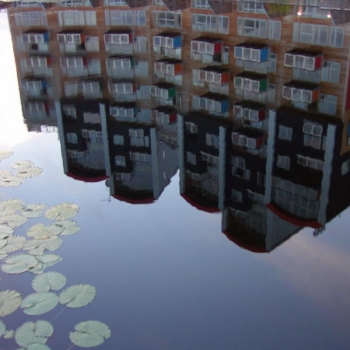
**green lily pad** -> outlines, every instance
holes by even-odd
[[[33,279],[32,284],[33,289],[38,292],[47,292],[51,290],[55,290],[53,291],[59,290],[65,286],[66,282],[66,278],[63,274],[56,272],[48,272],[37,276]]]
[[[90,320],[90,321],[81,322],[75,326],[75,332],[70,332],[69,337],[73,344],[81,347],[86,348],[97,346],[105,342],[106,339],[110,338],[111,334],[109,327],[105,324],[99,321]]]
[[[12,228],[15,228],[20,226],[27,222],[28,219],[25,217],[18,214],[9,214],[11,215],[1,216],[0,217],[0,224],[5,224]]]
[[[4,210],[8,210],[14,212],[23,208],[24,204],[24,203],[22,200],[18,199],[11,199],[13,200],[8,200],[0,202],[0,212]]]
[[[40,223],[38,223],[29,228],[26,232],[28,237],[35,238],[33,239],[40,240],[46,240],[46,239],[51,237],[52,235],[44,224]]]
[[[29,218],[39,217],[43,214],[43,210],[47,207],[45,204],[30,204],[22,209],[21,211],[21,215],[22,215]]]
[[[25,168],[18,170],[18,172],[16,174],[17,177],[24,178],[30,178],[39,176],[43,171],[43,169],[38,167],[28,167],[30,168]]]
[[[10,166],[15,169],[22,169],[31,167],[35,164],[31,161],[27,160],[21,160],[23,161],[18,161],[11,164]]]
[[[78,284],[80,285],[75,285],[68,288],[62,292],[59,296],[59,302],[62,304],[66,304],[67,307],[74,308],[82,307],[88,304],[95,298],[96,294],[96,290],[93,286],[86,284]]]
[[[0,186],[5,187],[15,187],[20,185],[23,183],[24,179],[16,176],[12,176],[14,177],[10,177],[2,178],[0,181]]]
[[[46,321],[40,320],[36,322],[27,322],[22,325],[16,330],[15,335],[15,339],[18,345],[22,346],[27,349],[30,344],[37,343],[45,344],[47,340],[53,333],[53,328],[51,324]]]
[[[14,330],[6,330],[3,336],[4,339],[9,339],[13,338],[14,334]]]
[[[23,248],[24,244],[26,243],[26,239],[24,237],[20,236],[11,236],[9,237],[6,245],[0,249],[0,255],[2,255],[14,252],[19,250]]]
[[[46,344],[34,343],[33,343],[28,346],[27,350],[51,350]]]
[[[40,315],[50,311],[57,306],[59,300],[57,295],[51,292],[36,292],[38,293],[33,293],[28,296],[22,300],[21,307],[25,314],[32,315]]]
[[[75,204],[69,203],[62,203],[51,208],[46,211],[45,216],[47,219],[64,220],[69,219],[74,216],[79,212],[79,206]]]
[[[63,236],[73,235],[74,234],[81,230],[80,229],[79,225],[74,221],[70,220],[60,220],[51,225],[48,226],[48,230],[55,230],[55,232],[59,231],[59,234]]]
[[[3,238],[1,239],[0,240],[0,248],[4,247],[7,243],[8,239],[7,238]]]
[[[5,159],[12,156],[14,153],[12,151],[6,150],[2,150],[4,151],[0,151],[0,160]]]
[[[30,255],[26,254],[21,254],[19,255],[15,255],[8,257],[5,261],[3,265],[1,265],[1,269],[6,273],[13,274],[18,274],[24,272],[37,265],[38,263],[37,259],[34,257]]]
[[[62,244],[62,240],[61,238],[56,236],[52,236],[52,237],[45,239],[35,240],[31,240],[26,243],[23,248],[24,250],[28,250],[30,254],[35,255],[42,255],[44,251],[44,250],[48,250],[52,252],[58,249]]]
[[[13,234],[13,229],[6,225],[0,225],[0,239],[6,238]]]
[[[22,300],[21,296],[17,291],[13,290],[7,290],[5,291],[1,291],[0,294],[0,317],[8,315],[12,313],[18,309],[21,304],[21,300]]]

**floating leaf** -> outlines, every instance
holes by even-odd
[[[8,339],[9,339],[13,338],[14,334],[14,330],[9,330],[5,331],[5,332],[3,336],[3,338]]]
[[[28,168],[21,169],[17,172],[16,176],[20,177],[21,178],[30,178],[38,176],[43,172],[43,169],[38,167],[30,167]]]
[[[12,156],[14,153],[12,151],[4,150],[5,151],[0,151],[0,160],[5,159]]]
[[[26,254],[22,254],[18,255],[14,255],[7,258],[1,268],[5,273],[14,274],[18,274],[24,272],[37,265],[38,263],[37,259],[34,257],[30,255]]]
[[[20,294],[16,291],[12,290],[7,290],[5,291],[1,291],[0,294],[0,317],[8,315],[16,311],[21,304],[21,298]]]
[[[22,325],[16,330],[15,335],[15,339],[18,345],[27,348],[30,344],[37,343],[45,344],[47,340],[53,333],[53,327],[49,322],[40,320],[36,322],[27,322]]]
[[[11,164],[10,166],[15,169],[22,169],[31,167],[35,164],[31,161],[27,160],[21,160],[23,161],[18,161]]]
[[[34,238],[37,240],[44,240],[51,237],[52,235],[44,224],[40,223],[34,225],[25,232],[27,232],[27,236],[30,237]]]
[[[18,214],[10,214],[12,215],[0,216],[0,224],[7,224],[9,227],[14,228],[18,227],[22,225],[27,222],[28,219],[25,217]]]
[[[14,187],[18,186],[24,182],[23,178],[18,177],[14,176],[13,177],[9,177],[1,179],[0,182],[0,186],[5,187]]]
[[[22,209],[21,214],[21,215],[25,216],[29,218],[39,217],[42,215],[43,211],[46,207],[46,205],[44,204],[30,204]]]
[[[58,262],[62,260],[62,259],[59,255],[51,254],[44,254],[46,255],[36,256],[36,259],[46,267],[52,266]]]
[[[34,274],[38,274],[36,275],[42,274],[47,266],[44,264],[40,262],[38,262],[38,264],[34,267],[28,270],[30,272]]]
[[[0,320],[0,337],[5,333],[6,329],[6,327],[4,323]]]
[[[60,304],[68,304],[65,306],[72,308],[76,308],[84,306],[88,304],[95,298],[96,294],[96,290],[93,286],[86,284],[78,284],[80,285],[75,285],[68,288],[62,292],[59,297]]]
[[[0,225],[0,239],[3,239],[8,237],[13,234],[13,229],[6,225]]]
[[[80,229],[79,225],[74,221],[70,220],[60,220],[62,221],[58,221],[53,224],[48,226],[48,230],[56,228],[56,232],[57,231],[59,230],[59,234],[63,236],[73,235],[73,234],[77,233]]]
[[[0,202],[0,212],[4,210],[9,210],[15,212],[16,210],[20,210],[23,208],[24,204],[24,203],[22,200],[18,199],[11,199],[13,200],[8,200]]]
[[[75,204],[69,203],[63,203],[53,207],[46,211],[45,215],[47,219],[51,219],[62,220],[68,219],[76,215],[79,211],[79,206]]]
[[[0,240],[0,248],[4,247],[7,243],[8,239],[7,238],[3,238],[1,239]]]
[[[0,170],[0,178],[12,177],[13,175],[11,171],[7,170]]]
[[[40,292],[47,292],[51,290],[59,290],[65,286],[66,282],[66,278],[63,274],[56,272],[48,272],[41,275],[36,276],[33,280],[32,282],[32,286],[35,291]]]
[[[62,225],[58,224],[62,221],[58,221],[53,224],[47,226],[47,228],[48,232],[49,232],[53,235],[59,235],[63,230],[63,229]]]
[[[99,321],[90,320],[90,321],[81,322],[75,326],[75,332],[70,332],[69,337],[73,344],[81,347],[86,348],[97,346],[103,343],[106,339],[110,338],[111,334],[109,327],[105,324]]]
[[[22,300],[21,307],[25,314],[32,315],[40,315],[50,311],[57,306],[59,300],[57,295],[51,292],[41,292],[39,293],[33,293],[28,296]]]
[[[4,255],[9,253],[17,251],[23,248],[24,244],[26,243],[26,239],[24,237],[20,236],[11,236],[9,237],[6,245],[0,249],[0,255]]]

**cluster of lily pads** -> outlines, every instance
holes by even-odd
[[[20,309],[27,315],[41,315],[53,310],[59,303],[68,308],[77,308],[85,306],[91,302],[96,297],[96,289],[88,284],[82,284],[74,285],[62,290],[66,284],[66,278],[62,273],[51,271],[45,272],[46,268],[52,266],[62,260],[60,256],[53,253],[62,245],[62,237],[75,234],[80,230],[79,224],[70,219],[79,212],[79,208],[76,204],[68,203],[59,204],[48,209],[46,205],[36,203],[27,205],[19,199],[13,199],[0,202],[0,249],[1,271],[9,274],[32,273],[36,275],[32,281],[33,293],[23,298],[16,290],[6,290],[0,291],[0,317],[4,317]],[[0,319],[0,340],[14,338],[21,350],[50,350],[46,343],[54,331],[52,324],[45,320],[38,320],[34,322],[26,322],[15,330],[7,329],[4,323]],[[112,335],[108,326],[100,321],[89,320],[76,324],[74,331],[70,332],[69,337],[74,346],[86,348],[100,345]],[[4,176],[7,170],[0,170],[0,184],[15,182],[9,179],[16,177],[21,171],[33,174],[27,169],[38,169],[32,167],[32,162],[21,161],[11,164],[14,169],[14,164],[21,164],[16,176]],[[31,219],[43,216],[48,220],[52,220],[47,226],[42,223],[36,223],[26,230],[26,237],[15,234],[15,229],[21,226]],[[10,151],[0,151],[0,160],[13,155]],[[29,168],[20,168],[25,164],[31,164]]]
[[[12,170],[5,169],[0,171],[0,186],[5,187],[14,187],[19,185],[23,183],[26,178],[30,178],[38,176],[43,172],[43,169],[38,167],[34,167],[34,162],[27,160],[20,160],[22,161],[17,161],[11,164]],[[0,160],[7,158],[13,155],[13,151],[0,151]]]

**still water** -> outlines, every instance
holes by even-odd
[[[72,349],[69,334],[79,322],[90,320],[101,321],[111,329],[111,335],[98,349],[290,349],[345,349],[350,347],[349,325],[350,321],[350,267],[349,209],[345,209],[328,222],[320,234],[314,236],[315,228],[303,227],[294,221],[292,228],[282,223],[282,218],[273,215],[274,224],[266,223],[276,241],[269,246],[258,242],[256,248],[226,230],[222,211],[212,209],[218,206],[218,199],[213,205],[203,201],[196,205],[183,191],[183,176],[176,161],[181,148],[167,147],[162,153],[175,159],[175,165],[168,165],[164,171],[168,171],[166,185],[162,184],[157,196],[144,204],[135,197],[125,200],[126,194],[118,192],[118,182],[113,195],[108,181],[91,182],[78,180],[76,176],[67,176],[62,154],[62,144],[57,127],[43,126],[40,132],[29,132],[23,118],[7,14],[0,13],[1,24],[0,87],[0,150],[11,150],[14,155],[0,161],[0,170],[15,170],[10,166],[16,161],[29,160],[43,170],[42,175],[26,179],[21,185],[13,187],[0,187],[0,201],[20,198],[26,205],[35,203],[44,204],[49,208],[62,203],[72,203],[79,206],[79,213],[72,218],[81,228],[75,235],[62,236],[62,246],[53,253],[62,257],[61,261],[45,270],[59,272],[67,278],[65,289],[76,284],[87,284],[96,288],[96,297],[84,307],[70,308],[60,304],[42,315],[32,316],[25,314],[21,308],[1,318],[7,330],[17,330],[24,322],[42,320],[50,322],[55,330],[45,344],[51,349]],[[30,283],[36,275],[27,271],[20,274],[10,274],[0,271],[0,286],[2,291],[15,290],[24,298],[34,292]],[[36,223],[51,224],[50,220],[43,215],[15,228],[15,235],[25,236],[28,229]],[[0,340],[0,349],[10,350],[19,348],[14,338]]]

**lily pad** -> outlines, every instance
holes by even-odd
[[[29,218],[40,217],[43,213],[43,211],[46,207],[46,205],[44,204],[30,204],[22,209],[20,214]]]
[[[37,260],[42,263],[47,267],[52,266],[58,262],[62,260],[62,259],[59,255],[51,254],[44,254],[46,255],[38,256],[36,258]]]
[[[15,255],[8,257],[3,265],[1,265],[1,268],[3,272],[11,274],[18,274],[26,271],[32,268],[38,264],[38,262],[36,258],[30,255],[26,254],[22,254],[18,255]]]
[[[37,343],[45,344],[47,340],[53,333],[53,328],[51,324],[46,321],[40,320],[36,322],[27,322],[22,325],[16,330],[15,335],[15,339],[18,345],[22,346],[27,349],[30,344]]]
[[[14,334],[14,330],[6,330],[3,336],[4,339],[9,339],[13,338]]]
[[[5,224],[12,228],[15,228],[20,226],[27,222],[28,219],[25,217],[18,214],[10,214],[12,215],[0,216],[0,224]]]
[[[6,327],[4,323],[0,320],[0,337],[5,333],[6,329]]]
[[[33,343],[28,346],[27,350],[51,350],[46,344],[34,343]]]
[[[61,238],[56,236],[52,236],[52,237],[46,239],[42,239],[30,240],[25,244],[23,248],[24,250],[28,250],[30,254],[35,255],[42,255],[45,250],[50,250],[48,251],[52,252],[58,249],[62,244],[62,240]]]
[[[74,216],[79,212],[79,206],[75,204],[69,203],[62,203],[51,208],[46,211],[45,216],[48,219],[62,220],[69,219]]]
[[[11,236],[9,237],[6,245],[0,249],[0,255],[3,255],[17,251],[23,248],[24,244],[26,243],[26,239],[24,237],[20,236]]]
[[[13,290],[7,290],[5,291],[1,291],[0,294],[0,317],[8,315],[12,313],[18,309],[21,304],[21,300],[22,300],[21,296],[17,291]]]
[[[13,200],[8,200],[0,202],[0,212],[4,210],[9,210],[15,212],[16,210],[20,210],[23,208],[24,204],[24,203],[22,200],[18,199],[11,199]]]
[[[28,296],[22,300],[21,307],[25,314],[32,315],[40,315],[50,311],[55,308],[59,301],[58,297],[55,293],[49,292],[36,292],[38,293],[33,293]]]
[[[5,187],[15,187],[21,185],[23,182],[24,181],[23,178],[18,177],[14,176],[12,177],[7,177],[0,180],[0,186]]]
[[[28,237],[34,238],[37,240],[46,240],[46,239],[51,237],[52,235],[44,224],[40,223],[34,225],[26,231]]]
[[[88,304],[95,298],[96,294],[96,290],[93,286],[86,284],[78,284],[80,285],[75,285],[68,288],[62,292],[59,296],[59,302],[62,304],[66,304],[67,307],[74,308],[82,307]]]
[[[60,220],[51,225],[48,226],[48,230],[53,230],[58,231],[59,229],[59,234],[63,236],[73,235],[74,234],[80,231],[80,227],[79,226],[75,221],[69,220]]]
[[[103,343],[106,339],[110,338],[111,334],[109,327],[105,324],[99,321],[90,320],[90,321],[81,322],[75,326],[75,332],[70,332],[69,337],[73,344],[81,347],[86,348],[97,346]]]
[[[0,170],[0,178],[12,177],[13,175],[11,171],[4,169],[5,170]]]
[[[4,247],[7,243],[8,239],[6,238],[1,238],[0,241],[0,248]]]
[[[39,275],[34,278],[32,282],[32,286],[35,291],[40,292],[47,292],[51,290],[59,290],[65,286],[66,282],[66,278],[63,274],[56,272],[48,272],[41,275]]]
[[[0,225],[0,239],[3,239],[8,237],[14,233],[13,229],[6,225]]]
[[[16,174],[17,177],[24,178],[30,178],[38,176],[43,172],[43,169],[38,167],[30,167],[28,168],[24,168],[19,170]]]
[[[11,157],[14,153],[12,151],[6,150],[2,150],[4,151],[0,151],[0,160],[5,159]]]
[[[10,166],[15,169],[22,169],[31,167],[35,164],[31,161],[27,160],[20,160],[22,161],[18,161],[11,164]]]

